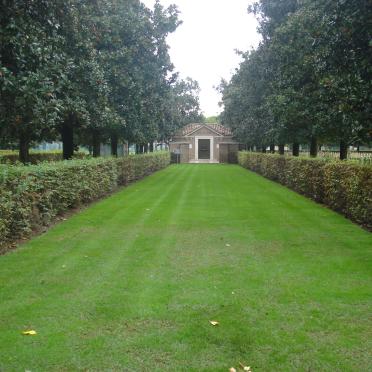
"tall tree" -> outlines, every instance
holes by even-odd
[[[2,135],[18,141],[20,161],[27,162],[31,142],[54,137],[55,135],[54,125],[59,118],[59,110],[61,103],[57,98],[57,94],[63,74],[63,69],[66,62],[66,58],[61,47],[63,41],[58,32],[60,26],[56,16],[56,2],[43,0],[36,2],[12,1],[3,1],[0,18],[0,130]]]
[[[324,141],[340,142],[340,159],[346,158],[347,146],[354,143],[367,142],[371,139],[371,86],[371,19],[367,0],[334,1],[320,0],[280,0],[260,0],[252,5],[249,10],[258,16],[260,25],[259,29],[263,37],[261,44],[256,51],[244,54],[244,59],[236,73],[228,84],[222,84],[224,111],[222,115],[223,120],[232,127],[236,136],[247,142],[251,141],[256,145],[262,146],[262,141],[277,141],[283,154],[284,143],[293,142],[293,154],[298,155],[299,143],[309,142],[311,156],[316,156],[319,138]]]
[[[0,15],[0,135],[7,141],[18,140],[22,159],[26,161],[30,142],[61,138],[63,143],[63,157],[70,160],[77,144],[90,145],[94,156],[99,156],[101,142],[111,142],[112,152],[116,156],[118,141],[125,140],[144,146],[166,136],[167,119],[177,112],[178,116],[171,119],[178,125],[199,112],[198,102],[194,95],[197,90],[196,84],[190,80],[182,82],[178,80],[169,56],[169,48],[166,41],[169,34],[175,31],[180,23],[176,5],[165,8],[157,1],[153,9],[148,9],[138,0],[64,0],[16,1],[3,0]]]

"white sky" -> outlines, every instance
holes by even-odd
[[[218,104],[221,98],[214,87],[219,85],[221,78],[229,79],[241,60],[234,50],[236,49],[244,51],[257,46],[260,38],[256,31],[257,23],[254,17],[247,13],[248,6],[254,0],[160,0],[161,4],[166,7],[171,4],[176,4],[181,12],[180,17],[183,23],[168,39],[170,50],[171,59],[182,78],[189,77],[198,81],[201,88],[200,97],[201,108],[206,116],[217,115],[221,110]],[[155,0],[141,0],[146,5],[152,9]]]

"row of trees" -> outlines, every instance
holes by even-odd
[[[179,127],[189,122],[200,120],[197,82],[190,79],[180,80],[170,60],[166,39],[169,33],[174,32],[179,24],[178,11],[174,5],[164,9],[157,1],[153,10],[148,9],[138,0],[2,0],[0,6],[0,145],[15,144],[19,147],[21,160],[27,163],[29,150],[32,143],[59,139],[63,141],[64,158],[71,158],[77,143],[93,147],[93,155],[98,157],[101,142],[111,142],[113,156],[117,153],[118,141],[123,140],[138,144],[151,143],[156,140],[164,141]]]
[[[284,153],[284,144],[292,144],[293,154],[298,155],[300,143],[309,143],[311,156],[316,156],[319,143],[339,143],[341,160],[346,158],[348,145],[358,145],[372,141],[372,108],[371,104],[372,80],[372,20],[369,0],[260,0],[250,6],[249,11],[255,14],[259,21],[259,31],[263,38],[257,50],[242,53],[243,61],[230,82],[223,81],[220,86],[223,97],[224,110],[221,116],[222,122],[232,127],[237,138],[251,146],[265,149],[269,146],[274,150],[274,144],[278,144],[280,153]]]

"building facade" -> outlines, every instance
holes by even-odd
[[[174,162],[185,163],[237,163],[237,153],[239,149],[239,143],[234,140],[230,129],[218,124],[209,124],[193,123],[182,128],[175,134],[170,143],[170,150],[172,154],[172,158]]]

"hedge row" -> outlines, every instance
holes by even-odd
[[[120,186],[142,178],[170,164],[170,158],[169,153],[163,152],[131,156],[121,158],[75,160],[27,166],[18,166],[0,165],[0,251],[5,249],[11,241],[27,236],[34,230],[50,224],[56,216],[70,209],[90,202],[110,193]]]
[[[278,155],[247,152],[239,152],[239,164],[248,169],[258,173],[269,179],[280,183],[318,202],[325,204],[334,210],[343,214],[347,217],[372,231],[372,167],[369,165],[363,165],[352,162],[332,160],[295,157],[287,157]]]
[[[31,152],[29,155],[29,162],[32,164],[38,164],[42,162],[62,161],[63,157],[62,152],[44,152]],[[3,163],[10,164],[15,164],[19,161],[19,157],[18,153],[6,153],[4,154],[0,153],[0,163],[5,164]],[[78,152],[74,154],[74,159],[84,159],[87,155],[82,152]]]

